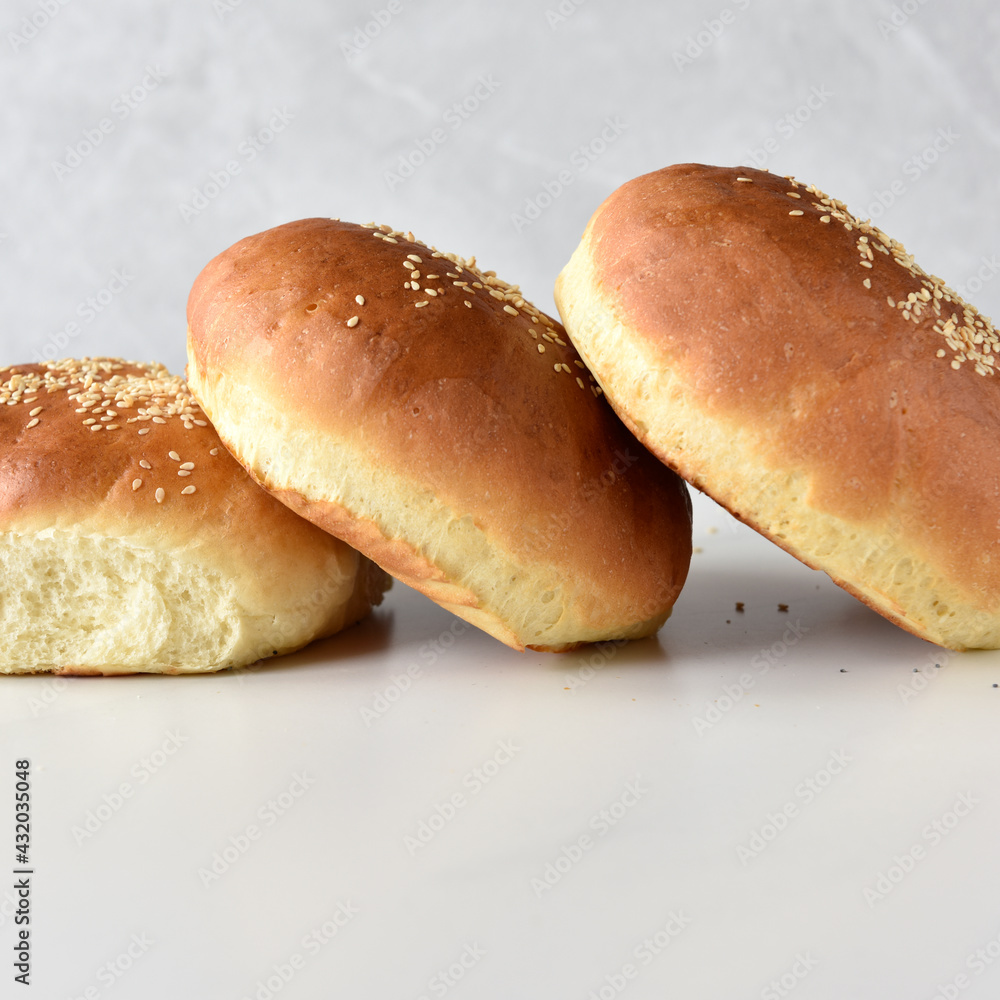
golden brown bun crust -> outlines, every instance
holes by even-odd
[[[183,382],[160,366],[101,358],[0,367],[0,530],[9,546],[34,544],[54,534],[71,542],[82,537],[123,544],[131,551],[178,560],[196,576],[216,572],[226,593],[217,605],[239,620],[232,623],[235,638],[224,662],[191,660],[158,663],[153,649],[150,662],[122,662],[31,662],[30,654],[10,663],[0,662],[0,671],[40,669],[86,674],[144,671],[198,671],[238,665],[298,647],[362,618],[389,583],[384,574],[347,547],[293,514],[258,487],[228,452]],[[103,548],[94,557],[112,560],[102,571],[94,570],[94,586],[120,569],[111,548]],[[25,648],[43,650],[53,635],[24,635]],[[55,548],[54,573],[81,571],[60,563],[60,551],[69,560],[69,550]],[[138,610],[129,603],[137,591],[124,591],[123,616]],[[275,628],[257,634],[258,618],[274,620]],[[169,605],[178,595],[160,592],[152,599]],[[45,630],[59,627],[30,620],[24,627]],[[0,609],[10,608],[13,595],[0,596]],[[162,650],[180,648],[172,640],[161,642]],[[65,620],[74,628],[72,607],[67,607]],[[45,585],[29,576],[22,586]],[[200,625],[211,633],[214,624],[208,620]],[[82,636],[78,652],[88,653]]]
[[[690,554],[689,503],[682,483],[639,447],[607,406],[557,323],[525,303],[516,289],[399,234],[326,219],[307,219],[244,239],[209,263],[195,282],[188,304],[191,387],[246,467],[287,503],[301,493],[300,511],[359,547],[387,569],[438,599],[430,582],[436,576],[462,591],[458,605],[475,606],[481,601],[455,569],[429,552],[427,538],[385,536],[387,527],[351,525],[365,513],[339,496],[339,481],[309,495],[306,483],[279,482],[237,442],[234,424],[249,420],[226,395],[238,384],[324,438],[343,445],[423,495],[429,494],[457,519],[470,519],[489,541],[525,567],[541,559],[593,587],[608,607],[587,612],[596,628],[665,615],[683,582]],[[323,503],[340,505],[340,514],[318,513]],[[533,645],[529,635],[510,645]]]
[[[596,372],[617,410],[648,445],[683,476],[810,564],[827,570],[847,589],[914,633],[956,647],[1000,640],[1000,466],[993,447],[1000,422],[1000,395],[993,365],[998,342],[993,327],[939,280],[921,271],[899,244],[815,188],[759,170],[682,164],[634,179],[615,191],[594,214],[575,258],[560,277],[556,300],[574,340]],[[911,612],[916,579],[897,592],[890,580],[875,585],[863,566],[839,565],[807,542],[814,514],[840,523],[844,544],[862,539],[925,571],[924,589],[931,580],[954,589],[949,605],[963,624],[939,609]],[[592,336],[597,312],[603,326],[619,328],[618,351],[640,350],[647,364],[670,375],[669,399],[660,400],[661,413],[637,398]],[[791,477],[804,492],[786,495],[786,516],[755,506],[755,476]],[[744,482],[722,451],[707,445],[707,429],[740,436],[747,463]],[[593,297],[591,314],[568,320],[585,274]]]

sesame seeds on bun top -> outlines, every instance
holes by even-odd
[[[1000,424],[1000,381],[994,378],[1000,344],[994,324],[916,262],[903,245],[811,184],[749,168],[678,164],[631,180],[610,195],[594,214],[579,246],[557,281],[556,299],[569,334],[601,382],[611,403],[649,448],[692,483],[771,538],[912,632],[952,647],[1000,645],[1000,532],[1000,462],[991,458]]]
[[[684,580],[690,553],[690,513],[683,485],[635,442],[604,401],[601,390],[557,322],[525,300],[519,288],[457,255],[441,252],[396,229],[306,218],[245,238],[209,262],[195,281],[189,299],[189,378],[195,394],[230,448],[261,483],[300,513],[351,543],[395,575],[515,647],[565,648],[575,642],[652,632],[665,617]]]
[[[58,496],[61,503],[73,506],[100,496],[126,512],[139,503],[181,503],[194,496],[205,477],[217,484],[216,468],[232,479],[233,465],[182,379],[158,364],[144,364],[108,358],[84,358],[0,368],[0,420],[4,425],[6,445],[0,457],[0,511],[13,513],[20,507],[32,511],[31,497]]]

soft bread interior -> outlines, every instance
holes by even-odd
[[[836,582],[901,626],[936,643],[955,649],[1000,647],[1000,613],[986,600],[958,590],[926,557],[915,540],[900,524],[879,520],[856,522],[832,515],[810,504],[811,479],[800,469],[776,467],[771,456],[773,442],[762,439],[759,429],[707,416],[695,392],[647,348],[641,335],[629,329],[602,295],[585,238],[556,282],[556,300],[565,326],[579,352],[624,420],[643,443],[691,482],[810,566],[826,571]]]
[[[189,381],[220,436],[261,483],[300,513],[324,525],[314,511],[323,505],[337,504],[347,515],[335,525],[338,535],[366,552],[392,574],[436,600],[452,612],[511,646],[560,650],[582,643],[614,638],[637,638],[654,633],[667,618],[659,603],[650,619],[609,627],[606,608],[615,606],[614,595],[606,593],[600,581],[574,581],[540,558],[525,564],[496,542],[471,517],[458,514],[428,490],[410,482],[351,443],[334,440],[303,423],[301,417],[276,408],[262,395],[213,375],[205,376],[194,362],[189,367]],[[413,538],[426,539],[419,552],[401,540]],[[293,502],[289,494],[296,494],[302,502]]]
[[[241,664],[301,647],[318,629],[327,634],[345,622],[329,622],[327,593],[276,614],[255,614],[242,597],[239,580],[194,559],[185,559],[129,539],[50,529],[31,533],[8,532],[0,535],[0,633],[4,639],[0,652],[0,672],[52,671],[69,673],[206,672]],[[350,596],[354,580],[332,564],[328,583],[332,591],[344,591],[344,599]]]

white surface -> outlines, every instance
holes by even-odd
[[[263,669],[200,678],[8,679],[0,689],[0,873],[12,862],[12,762],[28,755],[34,767],[33,986],[17,994],[5,959],[0,996],[266,999],[268,977],[299,953],[303,964],[275,995],[290,997],[586,997],[624,985],[628,997],[762,997],[833,998],[933,997],[964,973],[961,997],[995,997],[1000,948],[997,768],[1000,654],[947,654],[904,634],[701,499],[691,577],[672,619],[656,640],[556,657],[514,653],[469,629],[436,654],[454,620],[402,586],[367,623]],[[0,218],[4,364],[31,359],[33,353],[119,354],[183,365],[184,298],[201,265],[240,236],[307,214],[385,221],[492,267],[551,310],[551,283],[597,203],[627,177],[681,159],[734,164],[774,140],[767,166],[819,184],[862,214],[896,183],[895,203],[877,221],[988,312],[1000,313],[1000,284],[987,266],[979,291],[967,283],[1000,249],[998,14],[990,3],[925,1],[897,30],[879,29],[892,4],[736,2],[719,36],[681,73],[672,58],[724,5],[582,2],[564,22],[549,25],[544,4],[419,4],[407,1],[356,59],[341,50],[383,4],[69,1],[25,46],[10,43],[35,3],[0,6],[4,119]],[[51,163],[107,116],[115,128],[62,180]],[[413,176],[391,187],[384,176],[437,127],[447,137]],[[241,172],[189,222],[179,207],[232,159]],[[455,792],[466,796],[454,817],[412,856],[406,841]],[[528,227],[512,219],[564,169],[573,180]],[[584,834],[593,844],[550,890],[531,884]],[[252,823],[261,834],[216,881],[198,877]],[[864,895],[916,844],[925,854],[881,901]],[[239,148],[276,110],[291,120],[252,161]],[[325,947],[303,943],[343,902],[359,911]],[[789,802],[792,819],[755,858],[738,852]],[[149,66],[165,78],[123,119],[115,96],[141,82]],[[119,269],[129,281],[89,322],[79,310]],[[643,946],[675,913],[690,921],[653,962]],[[484,954],[453,988],[431,979],[470,947]],[[494,90],[457,129],[447,109],[474,92],[483,77]],[[519,749],[477,793],[474,775],[505,741]],[[598,138],[610,117],[621,132],[583,171],[577,150]],[[300,774],[313,783],[272,824],[268,807]],[[411,686],[379,718],[364,715],[410,666]],[[641,795],[604,834],[601,817],[638,780]],[[811,802],[805,780],[824,781],[832,754],[851,758]],[[8,957],[15,938],[0,880],[0,946]],[[935,842],[963,794],[975,805]],[[800,127],[779,124],[815,95]],[[125,782],[131,793],[115,811],[105,801]],[[614,980],[630,962],[638,978]]]

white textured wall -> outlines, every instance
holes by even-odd
[[[311,214],[384,221],[493,267],[551,310],[551,285],[593,208],[618,184],[639,173],[677,161],[758,162],[816,183],[864,215],[895,182],[898,196],[878,221],[946,280],[962,285],[1000,249],[1000,63],[996,59],[1000,11],[986,0],[909,0],[900,8],[884,2],[654,2],[445,3],[404,0],[357,3],[176,0],[169,2],[7,1],[0,8],[0,84],[4,98],[0,262],[4,290],[0,353],[5,364],[47,354],[118,354],[182,366],[185,299],[192,280],[209,258],[245,234]],[[563,173],[571,182],[547,210],[523,226],[517,217]],[[1000,281],[968,296],[994,315],[1000,311]],[[408,177],[399,177],[400,157],[421,158],[420,145],[433,151]],[[213,198],[195,201],[227,169],[240,169]],[[86,146],[103,121],[107,130],[95,149]],[[46,22],[30,39],[30,20]],[[66,150],[83,143],[78,161]],[[141,97],[131,108],[121,94]]]

